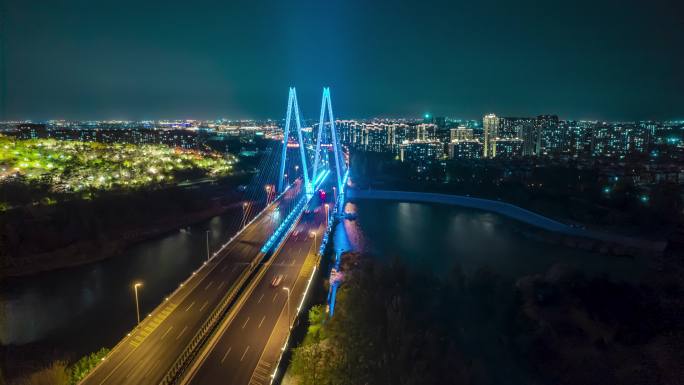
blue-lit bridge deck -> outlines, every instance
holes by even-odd
[[[226,246],[198,270],[148,316],[118,344],[100,365],[81,382],[85,384],[156,384],[161,381],[175,361],[183,352],[210,313],[215,310],[224,297],[237,289],[239,285],[258,265],[264,254],[261,249],[280,223],[274,217],[279,210],[285,212],[299,201],[302,183],[298,182],[294,187],[288,190],[268,207]]]

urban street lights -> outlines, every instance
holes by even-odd
[[[317,233],[316,231],[311,231],[310,234],[313,235],[314,241],[313,245],[314,247],[314,253],[316,249]]]
[[[290,288],[286,287],[281,288],[287,292],[287,316],[288,330],[291,329],[290,318]]]
[[[267,195],[267,205],[271,204],[270,203],[271,195],[271,187],[270,185],[266,185],[265,188]]]
[[[137,322],[139,325],[140,321],[139,303],[138,294],[138,289],[141,285],[142,287],[142,283],[138,282],[134,284],[134,288],[135,296],[136,308]]]
[[[327,203],[323,206],[325,206],[326,218],[326,229],[328,228],[329,212],[329,204]]]
[[[246,225],[246,210],[249,205],[249,203],[247,202],[243,202],[242,207],[243,216],[242,217],[242,226],[240,227],[244,228]]]
[[[206,230],[206,246],[207,258],[207,262],[210,258],[209,239],[210,230]]]

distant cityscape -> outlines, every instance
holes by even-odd
[[[501,117],[494,114],[485,114],[481,120],[467,120],[436,117],[427,114],[421,119],[393,119],[337,120],[336,124],[342,144],[353,150],[392,155],[396,160],[416,164],[418,174],[429,167],[455,160],[489,160],[499,162],[522,161],[527,164],[571,161],[606,170],[610,177],[630,176],[635,184],[640,185],[665,181],[684,184],[684,172],[679,165],[684,158],[684,121],[661,121],[613,122],[562,120],[556,115],[542,115],[534,117]],[[201,149],[203,142],[213,135],[234,137],[243,142],[250,142],[257,138],[269,140],[282,140],[282,121],[270,120],[227,120],[131,121],[74,121],[55,120],[44,122],[1,122],[0,132],[23,139],[46,138],[113,143],[162,144],[185,149]],[[625,175],[624,167],[617,167],[628,159],[633,158],[650,160],[631,175]],[[306,133],[317,130],[317,122],[304,121]]]

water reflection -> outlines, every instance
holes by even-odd
[[[234,213],[230,213],[187,228],[182,231],[175,231],[157,239],[143,242],[128,249],[122,255],[92,264],[20,278],[8,279],[0,283],[0,317],[4,318],[0,324],[0,344],[5,345],[30,345],[52,350],[68,352],[75,356],[85,354],[104,346],[113,346],[136,322],[132,283],[136,281],[143,281],[145,286],[139,291],[142,314],[150,311],[183,280],[206,260],[206,230],[210,230],[209,244],[212,251],[218,249],[235,231]]]
[[[443,275],[457,264],[468,274],[484,267],[488,267],[503,276],[511,278],[542,272],[555,264],[560,263],[578,268],[590,274],[607,273],[619,278],[629,279],[637,277],[644,261],[639,259],[612,257],[532,240],[523,234],[530,228],[523,224],[492,213],[446,205],[372,200],[360,200],[346,205],[345,212],[357,212],[357,221],[345,220],[344,228],[354,249],[364,251],[387,260],[399,257],[411,266]]]

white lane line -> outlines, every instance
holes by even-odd
[[[160,339],[161,340],[170,332],[173,327],[174,326],[170,326],[166,332],[164,333]]]
[[[265,319],[265,317],[264,315],[258,326],[259,329],[263,323]]]
[[[245,322],[242,327],[242,329],[244,329],[250,319],[250,317],[247,317],[246,321]]]
[[[232,346],[231,348],[230,346],[224,355],[221,361],[221,363],[222,365],[225,360],[227,356],[230,352],[232,350]]]
[[[294,265],[295,263],[295,259],[293,258],[291,262],[291,265]]]
[[[271,301],[274,302],[275,302],[276,299],[278,295],[278,294],[277,292],[274,296],[273,300]]]
[[[229,265],[227,264],[225,265],[224,266],[220,271],[220,272],[224,272],[228,267]]]
[[[183,334],[187,329],[187,326],[185,326],[183,330],[180,332],[176,338],[177,341]]]
[[[191,307],[192,309],[192,307],[195,303],[195,301],[194,301],[187,307],[185,311],[187,312]]]
[[[232,270],[230,271],[233,272],[237,269],[238,266],[236,265],[234,265]]]
[[[201,311],[208,305],[208,301],[205,301],[205,302],[199,310],[199,312],[203,312]]]
[[[240,360],[240,362],[242,362],[246,354],[250,347],[248,345],[244,352]]]
[[[206,290],[210,288],[213,283],[213,281],[211,281],[205,288],[204,290],[206,291]]]
[[[218,285],[217,290],[220,290],[226,282],[224,281],[223,281]]]
[[[257,303],[260,303],[264,296],[264,294],[262,294],[259,299]]]

